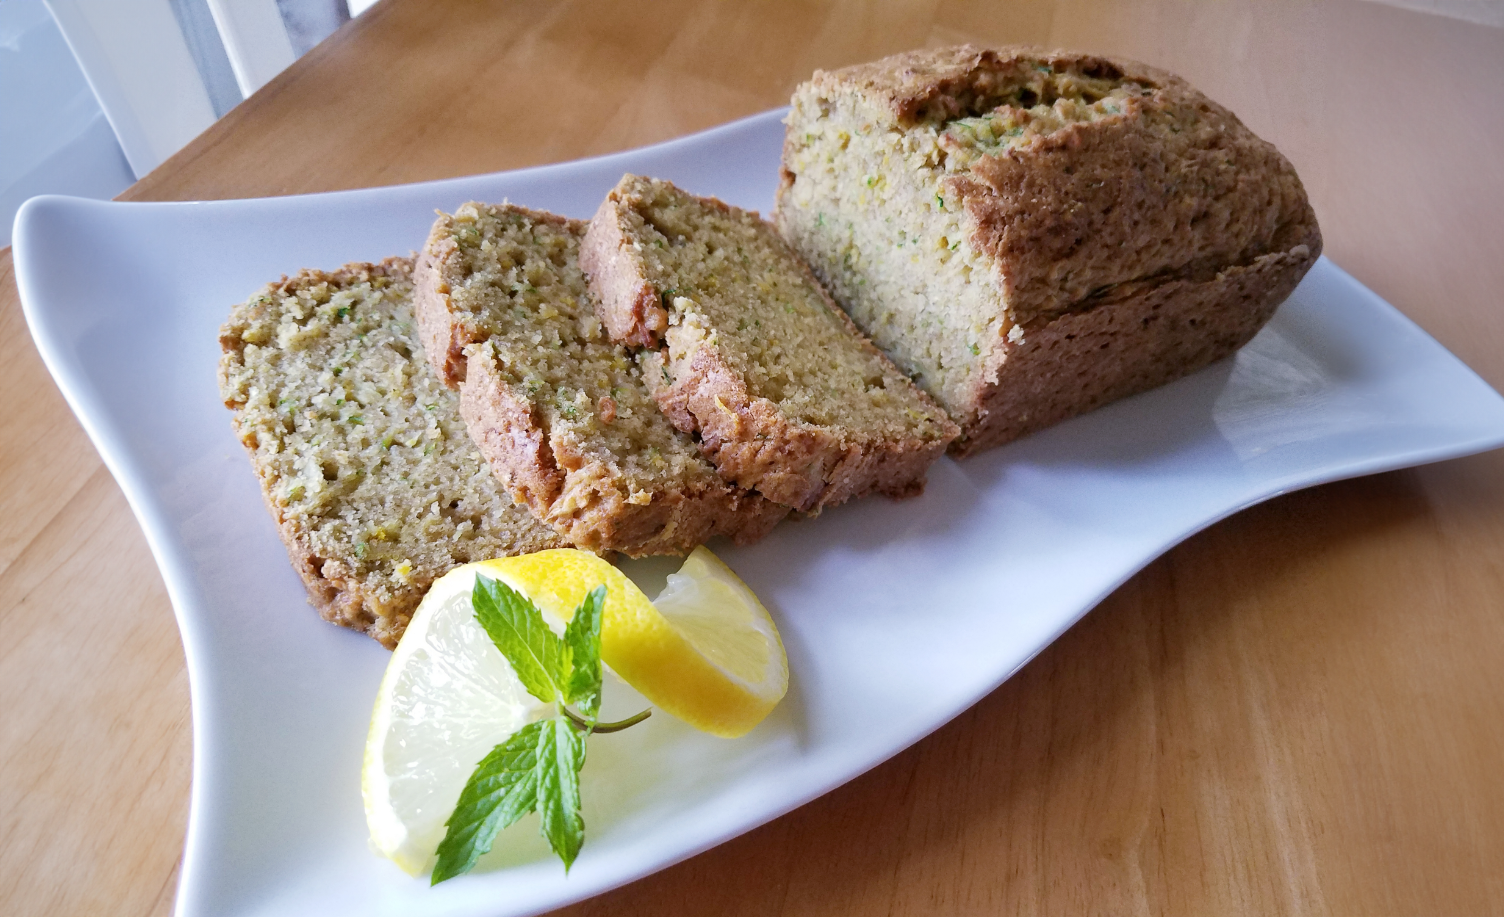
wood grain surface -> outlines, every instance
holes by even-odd
[[[1504,914],[1504,455],[1497,453],[1298,492],[1240,514],[1187,541],[1133,579],[1003,687],[919,745],[818,801],[695,859],[561,912],[568,915],[1337,914]],[[1504,29],[1352,0],[1019,0],[596,3],[577,0],[386,0],[336,34],[123,196],[135,200],[225,198],[296,193],[425,180],[550,162],[648,144],[779,105],[808,73],[924,44],[1029,42],[1124,54],[1181,72],[1286,151],[1308,185],[1333,259],[1413,318],[1498,388],[1504,385]],[[0,254],[0,741],[0,914],[146,916],[170,912],[188,807],[191,728],[183,657],[165,590],[127,505],[45,371],[22,322],[8,251]]]

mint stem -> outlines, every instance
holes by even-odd
[[[581,728],[596,734],[606,734],[621,731],[639,723],[651,716],[651,708],[646,709],[626,719],[612,723],[592,723],[585,720],[566,706],[560,704],[560,709],[564,716]]]

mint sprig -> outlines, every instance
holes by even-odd
[[[478,575],[471,594],[475,617],[509,663],[528,692],[543,703],[558,703],[557,715],[528,725],[494,748],[477,766],[464,787],[438,850],[431,885],[468,872],[491,847],[497,833],[531,812],[539,812],[541,832],[568,872],[584,842],[584,823],[581,815],[579,775],[585,759],[585,742],[589,734],[619,731],[646,718],[650,710],[618,723],[601,724],[597,722],[602,686],[600,647],[606,588],[599,585],[582,600],[560,639],[547,625],[536,605],[501,581]]]

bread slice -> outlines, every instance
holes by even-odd
[[[309,270],[272,284],[233,310],[221,333],[220,390],[294,565],[324,619],[369,634],[389,648],[395,645],[432,580],[461,563],[563,546],[567,543],[507,496],[466,434],[455,395],[438,382],[422,359],[411,309],[411,261],[393,258],[379,265],[350,264],[332,273]]]
[[[418,319],[429,360],[447,383],[460,389],[461,410],[473,439],[513,496],[573,543],[599,552],[620,551],[632,556],[686,553],[715,534],[725,534],[742,543],[762,537],[788,510],[721,480],[690,438],[673,427],[657,408],[630,353],[606,339],[577,260],[585,223],[515,206],[470,204],[436,220],[416,270]]]
[[[705,451],[725,478],[799,510],[812,511],[873,491],[902,496],[921,490],[926,470],[959,432],[947,415],[862,336],[773,229],[756,214],[687,193],[666,182],[628,174],[604,201],[586,236],[581,262],[600,300],[601,317],[614,339],[641,344],[664,343],[643,360],[659,404],[681,429],[697,431]]]
[[[1170,73],[1122,60],[1021,48],[989,50],[966,46],[913,52],[832,72],[817,72],[792,98],[774,222],[861,328],[960,422],[964,433],[954,448],[963,453],[999,444],[1096,406],[1184,375],[1234,351],[1258,331],[1318,257],[1322,242],[1313,212],[1291,164],[1225,110]]]

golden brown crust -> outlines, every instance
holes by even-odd
[[[1002,266],[1003,289],[1019,321],[1067,311],[1104,287],[1151,276],[1198,261],[1216,264],[1244,263],[1267,252],[1276,234],[1295,223],[1315,234],[1316,224],[1294,170],[1272,146],[1249,133],[1231,114],[1177,81],[1147,100],[1130,100],[1122,120],[1073,124],[1041,139],[1028,151],[981,159],[971,177],[953,181],[976,227],[972,244]],[[1179,118],[1188,109],[1198,113],[1180,130],[1160,130],[1155,117]]]
[[[921,492],[926,469],[959,433],[959,429],[931,399],[892,369],[917,407],[935,418],[932,438],[882,436],[833,424],[818,424],[793,420],[775,401],[755,395],[723,342],[729,335],[712,333],[686,347],[676,347],[675,339],[689,340],[682,328],[669,331],[669,346],[653,358],[666,373],[646,372],[659,405],[679,429],[699,435],[703,451],[724,478],[799,511],[813,512],[874,491],[901,498]],[[640,303],[650,300],[668,322],[659,300],[669,293],[654,286],[642,252],[646,240],[634,237],[634,226],[653,222],[648,213],[654,208],[642,188],[662,188],[710,213],[723,215],[752,228],[782,257],[777,265],[767,265],[764,270],[795,271],[817,295],[824,313],[834,317],[846,333],[842,343],[869,356],[873,362],[892,370],[891,364],[833,301],[772,226],[753,214],[715,199],[689,195],[664,183],[626,176],[603,202],[586,233],[582,262],[599,305],[597,314],[616,340],[655,343],[659,337],[643,324]]]
[[[741,545],[765,536],[787,513],[787,509],[718,481],[706,481],[707,486],[654,495],[650,503],[630,503],[628,489],[611,466],[551,440],[536,422],[528,398],[505,382],[483,344],[467,350],[467,376],[461,387],[461,412],[476,444],[514,499],[528,506],[535,515],[578,546],[601,553],[618,550],[631,555],[681,554],[717,535],[725,534]]]
[[[514,500],[527,506],[542,520],[564,489],[565,474],[557,464],[545,430],[538,424],[531,402],[503,380],[489,349],[482,344],[467,349],[461,358],[465,376],[460,385],[460,409],[471,437]]]
[[[384,601],[360,582],[350,565],[337,558],[320,558],[310,545],[302,529],[290,521],[278,519],[278,529],[294,568],[304,583],[311,603],[325,621],[363,633],[375,639],[388,649],[394,649],[427,588],[425,584],[404,590],[390,600]],[[273,506],[273,496],[263,491],[269,507]],[[273,509],[274,519],[280,515]]]
[[[985,49],[969,45],[911,52],[833,72],[817,72],[806,87],[825,99],[856,95],[874,122],[898,129],[936,128],[995,106],[999,91],[1037,72],[1081,73],[1135,87],[1110,116],[1081,120],[989,148],[974,163],[945,177],[946,198],[963,202],[969,247],[990,265],[990,279],[1006,304],[1001,329],[1024,329],[1024,343],[1002,337],[979,357],[979,381],[969,404],[947,404],[964,429],[953,450],[969,453],[1190,372],[1233,350],[1252,336],[1320,255],[1322,241],[1313,211],[1293,167],[1273,146],[1254,135],[1234,115],[1172,74],[1128,60],[1024,47]],[[791,132],[779,192],[780,221],[792,205]],[[1185,339],[1167,338],[1171,327]]]
[[[459,249],[452,238],[431,238],[431,244],[419,255],[414,271],[414,311],[426,357],[437,376],[447,387],[456,388],[465,378],[464,347],[473,342],[465,332],[465,324],[450,320],[448,294],[450,290],[448,279],[444,275],[445,266],[453,264]]]
[[[816,70],[808,84],[824,92],[859,92],[903,129],[925,121],[943,121],[962,116],[979,100],[995,95],[1000,87],[1037,63],[1073,69],[1095,76],[1155,83],[1175,82],[1190,87],[1171,73],[1136,62],[1062,50],[1051,51],[1023,45],[988,48],[966,45],[914,50],[833,71]]]
[[[580,267],[591,278],[592,290],[598,301],[597,315],[613,341],[635,347],[655,347],[668,327],[668,316],[657,290],[648,280],[641,262],[628,254],[629,245],[624,225],[612,216],[620,203],[614,190],[602,203],[581,244]]]
[[[724,482],[706,466],[699,480],[685,480],[675,489],[639,495],[612,462],[582,452],[568,437],[550,435],[528,394],[507,382],[484,335],[454,307],[450,293],[465,282],[462,254],[450,236],[452,218],[441,214],[421,255],[415,275],[415,310],[429,358],[460,391],[460,409],[473,440],[511,496],[575,545],[601,553],[620,551],[629,555],[684,554],[716,535],[724,535],[743,545],[764,537],[788,512],[786,508]],[[579,236],[585,224],[545,212],[506,207],[534,222],[553,223]],[[602,410],[614,419],[616,404],[608,398],[610,411]]]
[[[952,177],[951,186],[974,224],[973,246],[997,263],[996,278],[1018,323],[1068,311],[1107,285],[1141,279],[1200,260],[1223,264],[1244,263],[1269,252],[1272,239],[1292,224],[1319,255],[1319,231],[1295,170],[1272,145],[1254,135],[1230,112],[1175,75],[1129,60],[1023,47],[984,49],[969,45],[903,54],[834,72],[817,72],[811,83],[830,91],[857,91],[888,112],[898,127],[961,116],[974,100],[1021,72],[1039,65],[1079,70],[1149,86],[1149,95],[1127,99],[1119,117],[1079,122],[980,159],[968,174]]]
[[[1043,320],[1023,330],[1021,340],[1008,343],[993,367],[992,380],[978,386],[973,400],[977,407],[951,451],[967,455],[1005,443],[1123,397],[1157,387],[1226,357],[1252,339],[1296,286],[1316,256],[1306,247],[1298,246],[1290,252],[1261,256],[1252,265],[1235,267],[1207,276],[1186,276],[1125,287],[1095,309]]]
[[[944,451],[960,429],[950,425],[945,434],[935,439],[860,440],[846,436],[837,428],[794,423],[770,400],[753,396],[719,348],[713,345],[700,347],[671,374],[674,382],[654,388],[654,395],[667,416],[682,430],[699,434],[702,449],[724,478],[750,486],[769,499],[807,513],[873,492],[893,497],[908,497],[922,492],[926,470]]]
[[[751,396],[739,375],[728,364],[718,347],[702,346],[672,374],[674,382],[655,389],[654,395],[666,414],[685,432],[698,432],[704,452],[724,478],[753,486],[767,498],[803,511],[811,511],[825,499],[834,504],[855,495],[849,483],[845,492],[837,493],[830,482],[832,472],[848,451],[827,429],[791,425],[771,401]]]

